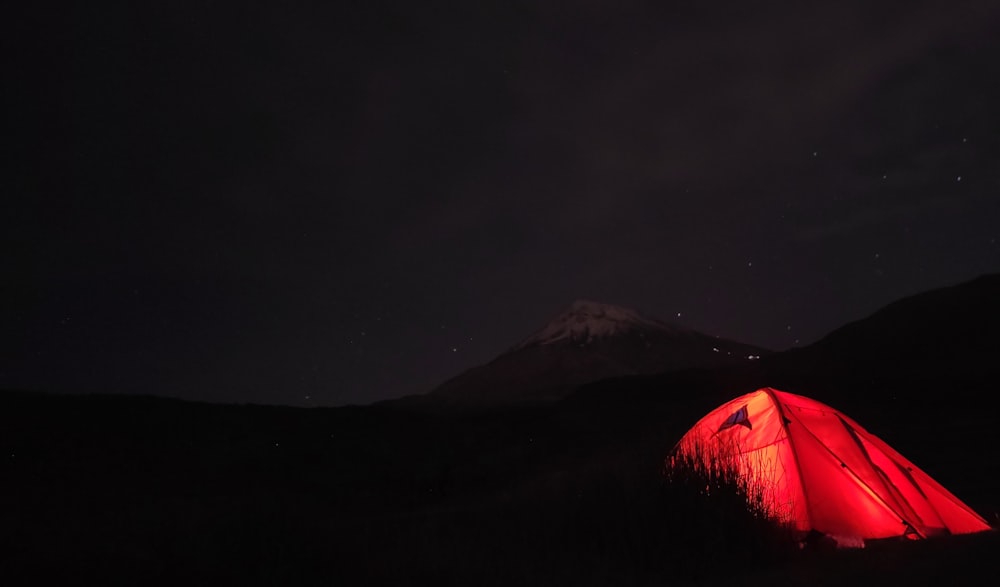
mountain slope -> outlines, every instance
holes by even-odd
[[[761,365],[779,381],[800,381],[831,388],[835,400],[855,405],[861,410],[907,412],[915,404],[927,404],[929,413],[942,402],[974,402],[985,410],[1000,409],[1000,396],[994,392],[1000,379],[1000,274],[991,274],[966,282],[913,295],[889,304],[871,315],[838,328],[814,344],[768,357]]]
[[[816,352],[846,360],[869,362],[902,361],[938,359],[966,362],[984,360],[992,361],[1000,349],[1000,274],[982,276],[971,281],[914,295],[892,303],[864,319],[850,323],[832,332],[812,346],[809,352]]]
[[[656,373],[681,369],[716,367],[746,363],[771,353],[765,349],[711,336],[644,316],[634,310],[580,299],[528,338],[488,363],[469,370],[446,382],[431,392],[430,396],[463,402],[488,403],[561,398],[579,385],[611,377]]]

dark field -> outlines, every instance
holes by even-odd
[[[745,373],[737,375],[698,374],[604,382],[552,405],[462,412],[366,407],[315,409],[201,404],[150,398],[56,396],[8,392],[0,396],[0,441],[4,446],[2,544],[8,577],[22,584],[497,585],[842,584],[971,584],[991,571],[1000,543],[995,533],[912,542],[885,541],[861,550],[799,549],[796,540],[750,511],[734,486],[723,486],[706,498],[698,487],[704,480],[667,484],[661,472],[662,458],[681,434],[723,394],[708,390],[740,387],[726,378],[763,376]],[[968,412],[949,432],[940,424],[933,439],[912,434],[914,418],[886,417],[893,430],[869,426],[995,524],[998,511],[996,461],[990,454],[997,435]],[[978,441],[975,452],[956,450]]]

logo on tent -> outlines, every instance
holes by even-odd
[[[722,424],[719,429],[720,432],[725,429],[738,425],[742,425],[752,430],[752,425],[749,419],[746,405],[745,405],[728,417]]]

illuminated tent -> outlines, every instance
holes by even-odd
[[[699,466],[724,467],[737,473],[739,481],[770,516],[803,532],[815,531],[829,536],[842,545],[862,545],[864,540],[902,536],[921,538],[937,534],[976,532],[991,529],[984,519],[914,464],[844,414],[813,399],[765,387],[727,402],[709,413],[681,438],[668,461],[668,466],[683,461]]]

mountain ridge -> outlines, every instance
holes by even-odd
[[[595,339],[618,335],[630,331],[654,330],[683,331],[679,326],[659,320],[647,317],[632,309],[621,306],[584,299],[578,299],[570,304],[568,308],[550,320],[547,324],[520,343],[511,348],[510,352],[536,345],[552,344],[568,339],[571,343],[586,344]]]
[[[579,298],[529,336],[488,362],[468,369],[418,397],[424,401],[434,399],[448,402],[484,405],[555,400],[566,396],[580,385],[612,377],[653,374],[673,370],[720,367],[753,361],[774,352],[757,346],[709,335],[668,322],[649,317],[631,308]]]

